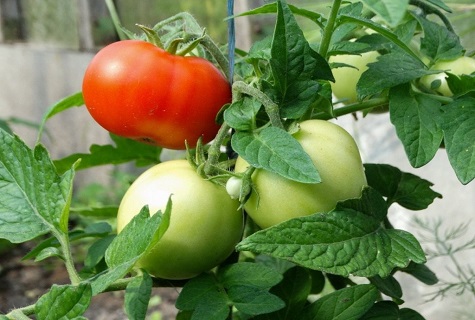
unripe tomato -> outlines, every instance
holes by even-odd
[[[244,207],[251,218],[262,228],[266,228],[290,219],[308,215],[319,212],[326,212],[334,208],[338,201],[361,196],[362,188],[367,184],[362,162],[357,145],[351,135],[341,127],[331,122],[320,120],[308,120],[300,123],[300,129],[294,136],[311,158],[320,174],[322,182],[315,184],[301,183],[284,178],[274,173],[261,169],[256,169],[253,174],[252,179],[255,189]],[[240,156],[236,163],[236,172],[242,172],[249,166]]]
[[[139,260],[138,267],[143,268],[156,277],[168,279],[186,279],[195,276],[216,266],[228,257],[241,237],[243,226],[242,212],[238,210],[239,202],[230,198],[224,188],[202,178],[195,171],[186,160],[171,160],[159,164],[149,169],[137,178],[127,191],[120,204],[117,219],[117,229],[119,233],[135,215],[139,213],[143,205],[148,205],[152,214],[160,210],[164,211],[170,195],[172,200],[172,209],[169,227],[153,249]]]
[[[439,61],[432,66],[430,70],[442,70],[447,71],[455,75],[459,76],[463,74],[470,74],[475,72],[475,59],[468,57],[464,56],[457,59],[449,61]],[[446,78],[447,76],[446,72],[442,72],[437,74],[428,75],[421,78],[421,82],[426,88],[431,89],[431,83],[436,80],[440,80],[441,82],[439,87],[434,90],[445,96],[451,97],[450,96],[454,95],[448,86]]]
[[[361,55],[343,55],[331,56],[329,60],[330,63],[343,63],[354,67],[343,67],[333,68],[332,71],[335,81],[336,82],[331,82],[332,91],[336,98],[346,104],[354,103],[358,101],[357,96],[356,85],[360,78],[362,73],[368,69],[368,64],[377,61],[377,58],[380,54],[376,51],[362,53]]]
[[[85,73],[82,87],[85,105],[94,119],[103,127],[114,134],[171,149],[185,149],[185,140],[193,148],[200,136],[205,144],[214,138],[219,128],[215,120],[217,114],[224,104],[231,102],[231,86],[221,72],[209,61],[196,57],[186,57],[174,55],[148,42],[136,40],[125,40],[108,45],[97,53],[90,63]]]

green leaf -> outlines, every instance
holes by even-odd
[[[392,270],[397,267],[405,267],[412,261],[419,263],[425,262],[424,252],[415,237],[406,231],[394,229],[387,230],[382,227],[382,220],[377,218],[377,213],[368,214],[345,207],[345,201],[338,208],[327,213],[319,213],[304,217],[292,219],[267,229],[259,231],[242,240],[237,246],[237,250],[268,254],[278,258],[288,260],[305,267],[312,269],[343,276],[353,275],[367,277],[377,276],[385,277],[391,274]],[[373,201],[374,197],[370,188],[363,189],[362,202]],[[378,200],[376,204],[366,204],[358,206],[365,208],[379,207],[382,200]],[[354,207],[353,199],[349,207]]]
[[[469,97],[458,99],[444,107],[444,113],[442,117],[442,128],[444,136],[444,142],[450,163],[456,174],[459,181],[463,184],[467,184],[475,178],[475,98]]]
[[[129,320],[145,320],[147,313],[148,306],[151,294],[153,282],[152,279],[148,273],[144,272],[141,276],[135,277],[127,286],[125,292],[124,305],[126,314]]]
[[[438,72],[436,71],[428,71],[425,66],[421,61],[401,52],[394,52],[380,56],[376,62],[368,64],[368,69],[361,76],[357,84],[357,92],[360,99],[379,93],[384,90],[398,85],[407,83],[424,75]]]
[[[203,274],[188,281],[183,288],[176,302],[176,307],[181,310],[186,311],[193,311],[192,315],[190,319],[197,320],[226,320],[230,312],[227,295],[224,289],[216,279],[213,274]]]
[[[290,320],[298,318],[299,315],[304,306],[307,302],[308,297],[312,289],[312,279],[309,270],[297,266],[290,269],[285,272],[283,281],[272,288],[270,292],[281,298],[285,303],[285,307],[277,311],[256,317],[256,320]]]
[[[421,40],[421,52],[436,61],[439,60],[452,60],[463,55],[464,49],[460,42],[459,36],[447,29],[446,27],[429,20],[419,15],[414,15],[422,27],[424,32],[424,36]]]
[[[39,298],[39,299],[35,305],[35,312],[38,318],[44,320],[73,319],[83,314],[89,306],[92,296],[91,286],[87,283],[82,283],[77,286],[69,285],[53,285],[49,292]]]
[[[429,285],[433,285],[437,283],[438,283],[438,279],[435,273],[426,266],[428,265],[423,264],[419,264],[412,262],[405,268],[401,269],[401,271],[409,274],[425,284]]]
[[[111,134],[111,137],[116,146],[108,145],[92,145],[90,148],[90,153],[79,153],[70,155],[62,159],[55,160],[54,163],[59,173],[66,170],[79,159],[82,159],[77,168],[77,170],[85,169],[97,166],[112,164],[120,164],[132,161],[136,161],[138,165],[147,165],[159,163],[159,157],[161,152],[161,148],[125,138],[116,136]]]
[[[389,25],[393,27],[399,24],[404,17],[409,5],[409,0],[401,0],[397,1],[391,0],[361,0],[371,10],[377,14],[386,21]]]
[[[278,8],[277,16],[277,20],[272,43],[270,63],[274,80],[273,85],[263,82],[265,91],[271,91],[272,95],[276,97],[276,102],[279,106],[283,117],[294,119],[301,117],[316,100],[318,96],[319,84],[317,80],[334,80],[329,66],[326,60],[311,48],[285,1],[280,1],[276,3]]]
[[[417,320],[424,320],[424,318],[418,313],[413,310],[406,308],[400,309],[396,303],[392,301],[379,301],[373,305],[369,311],[360,318],[362,320]]]
[[[377,287],[380,292],[392,298],[400,304],[401,304],[405,301],[401,300],[403,294],[402,289],[398,281],[391,275],[385,278],[377,276],[369,278],[370,282]]]
[[[245,131],[254,129],[256,121],[256,117],[258,112],[261,107],[261,103],[255,99],[246,97],[233,103],[224,111],[224,119],[228,125],[237,130],[241,130]]]
[[[282,275],[273,269],[262,264],[247,262],[241,262],[226,267],[220,270],[218,276],[221,283],[227,288],[237,285],[246,286],[251,286],[263,289],[268,289],[278,283],[283,279]]]
[[[466,74],[459,75],[455,75],[449,72],[446,72],[447,77],[446,78],[449,89],[453,93],[454,97],[458,97],[463,95],[467,93],[475,91],[475,75],[464,75]]]
[[[89,247],[84,261],[85,268],[89,268],[89,269],[93,268],[97,265],[104,259],[106,250],[109,246],[115,237],[115,235],[110,235],[103,238],[100,238]]]
[[[262,168],[278,174],[288,179],[304,183],[319,183],[321,179],[309,155],[305,152],[300,144],[287,132],[276,127],[267,127],[258,133],[242,132],[236,132],[232,137],[231,143],[233,148],[243,159],[256,168]]]
[[[25,242],[48,232],[63,234],[67,233],[68,227],[69,204],[71,199],[74,170],[70,169],[62,176],[58,175],[46,149],[41,145],[37,145],[34,150],[29,149],[27,145],[16,136],[12,136],[0,129],[0,187],[1,191],[0,196],[0,237],[15,243]]]
[[[227,289],[228,296],[234,305],[236,309],[246,314],[252,315],[256,315],[268,313],[284,308],[285,304],[279,297],[270,293],[266,290],[260,289],[252,286],[236,285]]]
[[[393,203],[397,203],[406,208],[412,210],[421,210],[425,209],[433,202],[435,198],[442,198],[442,195],[436,192],[431,189],[432,183],[428,181],[410,173],[402,172],[399,168],[384,164],[368,164],[364,164],[368,185],[376,190],[387,199],[388,206]]]
[[[52,117],[57,114],[73,107],[78,107],[84,105],[84,102],[82,92],[78,92],[62,99],[56,103],[52,105],[44,115],[39,130],[39,136],[38,141],[40,141],[42,133],[43,133],[46,121]]]
[[[390,118],[392,123],[396,128],[396,132],[403,145],[408,158],[412,166],[417,168],[423,166],[432,160],[440,146],[443,135],[440,125],[441,110],[441,106],[440,102],[425,95],[415,93],[411,94],[410,83],[391,88],[389,95]]]
[[[70,211],[73,213],[87,217],[102,218],[106,219],[109,218],[115,218],[117,215],[118,210],[118,206],[117,206],[109,205],[111,206],[89,207],[71,207]]]
[[[168,227],[169,223],[171,207],[171,202],[168,203],[167,208],[163,214],[159,212],[151,216],[147,207],[144,207],[139,214],[134,217],[110,244],[106,251],[105,260],[110,269],[91,280],[93,292],[94,296],[106,289],[110,284],[126,275],[140,258],[157,243]]]
[[[341,289],[324,296],[313,303],[309,307],[305,308],[302,319],[305,320],[357,320],[362,316],[373,306],[375,301],[379,298],[379,292],[372,284],[362,284],[347,288]]]

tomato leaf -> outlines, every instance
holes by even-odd
[[[389,95],[390,119],[396,129],[396,133],[403,144],[405,151],[412,166],[417,168],[426,164],[432,159],[439,148],[442,141],[443,134],[440,126],[441,108],[440,102],[425,95],[415,93],[411,94],[409,83],[391,88]]]
[[[277,258],[285,259],[305,267],[312,269],[343,276],[353,275],[367,277],[378,276],[387,277],[395,267],[405,267],[412,261],[419,263],[425,262],[424,252],[415,237],[406,231],[394,229],[384,229],[382,225],[381,212],[387,206],[381,196],[377,197],[377,192],[370,188],[365,188],[359,205],[356,200],[345,201],[338,204],[337,208],[327,213],[318,213],[308,216],[289,220],[270,228],[259,231],[246,238],[237,245],[238,251],[249,251],[271,255]],[[362,208],[365,212],[358,211],[354,208]]]
[[[307,320],[357,320],[369,310],[379,298],[379,292],[372,284],[361,284],[354,286],[338,290],[324,296],[319,299],[304,309],[302,319]]]
[[[459,37],[444,26],[428,20],[420,15],[414,16],[419,22],[422,27],[424,32],[424,36],[421,40],[421,52],[434,60],[451,60],[459,57],[463,55],[464,49],[460,42]]]
[[[170,201],[163,215],[159,212],[151,216],[147,207],[144,207],[139,214],[135,216],[113,240],[107,249],[105,255],[106,262],[109,267],[107,271],[92,279],[91,283],[94,296],[106,289],[110,284],[126,275],[145,252],[149,250],[157,243],[168,227],[169,223],[171,207]]]
[[[464,97],[454,101],[454,102],[444,106],[444,113],[442,117],[442,126],[444,138],[444,142],[450,163],[454,170],[460,182],[466,185],[475,178],[475,98],[471,97]]]
[[[262,264],[246,262],[240,262],[242,263],[233,264],[222,269],[218,274],[220,282],[226,287],[231,287],[236,285],[247,286],[251,286],[262,289],[267,289],[279,283],[282,279],[281,275],[273,269]]]
[[[408,267],[401,269],[401,271],[409,274],[423,283],[429,285],[433,285],[437,283],[438,283],[438,279],[435,273],[426,266],[428,265],[423,264],[419,264],[412,262],[411,262]]]
[[[380,292],[390,297],[395,301],[401,304],[405,301],[401,300],[403,294],[401,286],[394,276],[390,275],[390,276],[383,278],[376,276],[369,278],[370,282],[377,287]]]
[[[68,226],[69,207],[72,191],[72,184],[74,176],[74,169],[70,169],[62,176],[58,175],[46,149],[42,145],[38,145],[32,150],[20,139],[0,129],[0,189],[0,237],[15,243],[25,242],[51,231],[56,234],[67,234]]]
[[[129,139],[117,136],[111,134],[111,138],[116,145],[97,145],[93,144],[90,148],[90,153],[81,153],[73,154],[61,159],[55,160],[54,163],[58,171],[59,172],[63,172],[79,159],[82,159],[76,169],[78,170],[85,169],[97,166],[112,164],[120,164],[132,161],[136,161],[137,165],[147,165],[159,163],[159,157],[162,149],[158,147],[142,143]]]
[[[398,1],[388,0],[361,0],[369,9],[377,14],[386,21],[389,25],[394,27],[399,24],[404,17],[406,13],[409,4],[409,0],[402,0]]]
[[[359,319],[364,320],[397,320],[401,319],[410,320],[424,320],[425,318],[415,311],[408,308],[404,308],[400,309],[396,303],[392,301],[378,301],[372,306],[370,310]]]
[[[319,84],[317,80],[333,80],[331,70],[325,59],[312,49],[306,40],[291,11],[285,1],[277,1],[278,10],[276,26],[272,43],[270,63],[274,80],[273,84],[263,81],[262,83],[264,90],[270,92],[272,96],[276,97],[276,103],[279,105],[282,117],[294,119],[301,117],[316,100],[318,96]]]
[[[285,304],[280,298],[263,289],[257,289],[254,287],[237,285],[228,288],[227,292],[236,309],[246,314],[255,315],[269,313],[283,308]]]
[[[92,295],[91,287],[89,283],[82,283],[77,286],[69,285],[53,285],[49,292],[40,297],[35,305],[35,310],[36,316],[40,319],[48,320],[63,319],[74,319],[77,317],[82,315],[87,309],[91,301]]]
[[[152,279],[148,273],[144,272],[141,276],[135,277],[127,286],[125,292],[124,305],[125,309],[128,319],[133,320],[145,320],[146,316],[153,283]]]
[[[407,83],[424,75],[429,74],[437,73],[437,71],[428,71],[425,66],[421,61],[401,52],[394,52],[380,56],[376,62],[368,64],[368,69],[362,74],[360,79],[357,84],[357,91],[359,99],[360,99],[379,93],[388,88],[394,87],[401,84]]]
[[[404,172],[397,168],[386,164],[369,164],[364,164],[368,185],[375,189],[383,196],[387,198],[388,207],[393,203],[397,203],[406,208],[412,210],[421,210],[425,209],[433,202],[435,198],[442,198],[442,195],[436,192],[431,189],[432,183],[413,174]]]
[[[228,305],[228,298],[224,289],[213,275],[205,273],[192,279],[185,284],[175,304],[178,309],[185,311],[192,311],[192,319],[199,319],[204,320],[208,319],[223,320],[227,319],[230,311]]]
[[[298,142],[287,132],[281,129],[274,127],[267,127],[258,133],[244,132],[237,132],[233,134],[231,142],[233,148],[243,159],[256,168],[263,168],[289,179],[304,183],[317,183],[321,181],[317,171],[311,159]]]
[[[470,92],[475,91],[475,75],[468,75],[464,74],[460,75],[455,75],[449,72],[446,72],[447,78],[446,76],[448,86],[450,90],[454,95],[456,97],[461,96],[465,94]]]
[[[224,111],[224,119],[228,124],[228,125],[237,130],[253,130],[256,122],[256,116],[258,112],[261,107],[261,103],[257,100],[246,97],[233,103]]]

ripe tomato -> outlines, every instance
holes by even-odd
[[[255,190],[243,207],[252,219],[262,228],[266,228],[287,220],[320,212],[326,212],[334,208],[338,201],[361,196],[362,189],[367,183],[362,162],[357,145],[351,135],[341,127],[331,122],[320,120],[308,120],[300,123],[300,129],[294,136],[311,158],[320,174],[322,182],[317,184],[305,184],[286,179],[274,173],[261,169],[256,169],[253,174],[252,179]],[[249,164],[239,157],[236,163],[236,172],[244,172]]]
[[[172,208],[169,228],[151,251],[140,259],[138,266],[143,268],[156,277],[168,279],[184,279],[193,277],[216,266],[230,255],[241,236],[243,225],[242,212],[238,210],[239,202],[231,199],[223,188],[199,176],[186,160],[173,160],[161,163],[149,169],[139,176],[126,193],[120,203],[117,220],[117,229],[119,233],[125,226],[141,209],[144,205],[148,205],[152,214],[159,210],[164,210],[171,194]]]
[[[204,144],[211,141],[215,136],[219,128],[215,121],[215,117],[223,105],[231,101],[231,86],[221,72],[209,61],[196,57],[186,57],[173,55],[148,42],[136,40],[126,40],[111,44],[100,50],[90,63],[85,73],[82,87],[85,105],[94,119],[107,130],[117,135],[173,149],[185,149],[185,140],[194,148],[199,137],[203,137]]]
[[[439,61],[432,66],[430,70],[442,70],[447,71],[455,75],[459,76],[463,74],[470,74],[475,72],[475,59],[468,57],[464,56],[457,59],[448,61]],[[434,90],[445,96],[451,97],[450,96],[454,95],[448,86],[446,78],[447,76],[446,72],[441,72],[441,73],[425,76],[421,78],[421,82],[427,89],[431,89],[431,83],[436,80],[440,80],[440,86]]]
[[[343,55],[331,56],[329,60],[330,63],[343,63],[354,67],[343,67],[333,68],[332,71],[335,81],[336,82],[331,82],[332,91],[336,98],[346,104],[354,103],[358,101],[357,96],[356,85],[360,78],[362,73],[368,69],[367,65],[370,63],[375,62],[380,54],[374,50],[370,52],[366,52],[360,55]]]

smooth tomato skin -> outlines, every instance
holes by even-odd
[[[341,127],[333,123],[322,120],[308,120],[300,123],[300,130],[294,136],[311,158],[320,174],[322,182],[318,184],[308,184],[296,182],[282,177],[274,173],[261,169],[256,169],[253,174],[252,179],[255,190],[243,207],[251,218],[262,228],[267,228],[287,220],[333,209],[338,201],[361,196],[362,189],[367,183],[362,162],[357,145],[351,135]],[[244,172],[249,164],[239,157],[236,163],[236,172]]]
[[[447,71],[455,75],[459,76],[463,74],[470,74],[475,72],[475,59],[465,56],[464,56],[457,59],[448,61],[439,61],[432,66],[430,70],[442,70]],[[444,96],[450,97],[454,95],[453,94],[448,85],[446,80],[447,74],[443,72],[436,74],[428,75],[421,78],[421,82],[427,89],[431,89],[431,83],[436,80],[440,80],[441,82],[439,87],[434,91],[436,91]]]
[[[107,45],[95,55],[85,72],[82,88],[85,105],[93,118],[104,128],[114,134],[171,149],[185,149],[185,139],[190,147],[194,147],[199,137],[203,137],[203,144],[211,141],[215,136],[219,128],[215,118],[222,106],[231,101],[231,86],[221,72],[210,61],[197,57],[185,57],[173,55],[150,43],[138,40],[124,40]]]
[[[342,101],[345,104],[350,104],[358,101],[357,97],[356,86],[363,72],[368,69],[368,64],[377,61],[377,58],[380,54],[376,51],[364,52],[360,55],[343,55],[331,56],[329,60],[330,63],[344,63],[352,66],[355,68],[349,67],[343,67],[333,68],[332,71],[335,81],[336,82],[330,82],[333,94],[337,99]]]
[[[238,210],[239,202],[230,198],[225,189],[199,176],[186,160],[171,160],[159,164],[149,169],[137,178],[127,191],[120,204],[117,219],[117,229],[119,233],[125,226],[140,210],[144,205],[148,205],[152,214],[160,210],[164,211],[170,194],[172,197],[172,208],[169,228],[150,252],[140,259],[137,266],[143,268],[156,277],[167,279],[186,279],[191,278],[216,266],[227,258],[232,252],[236,244],[241,238],[243,226],[243,216],[241,210]]]

